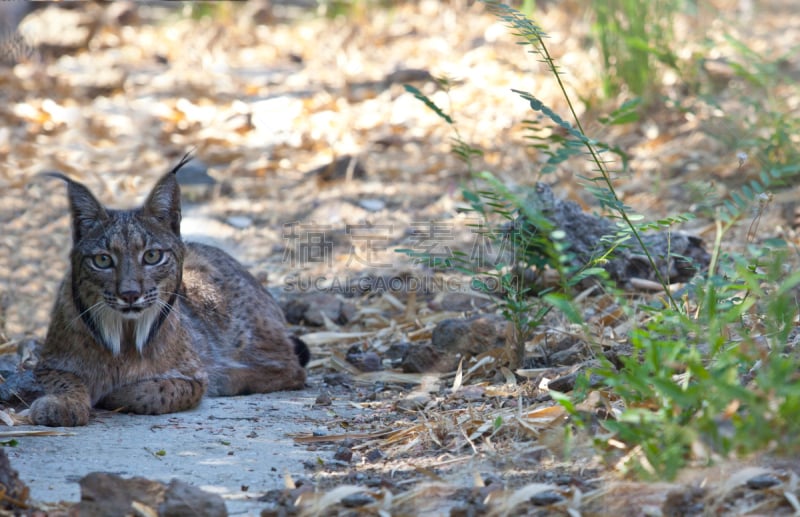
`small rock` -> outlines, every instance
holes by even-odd
[[[368,351],[363,354],[359,367],[363,372],[373,372],[382,370],[382,363],[381,359],[379,355],[373,351]]]
[[[226,221],[228,224],[238,229],[243,229],[247,228],[253,224],[253,219],[249,217],[245,216],[231,216],[226,219]]]
[[[159,503],[163,500],[166,489],[162,483],[139,477],[126,479],[114,474],[95,472],[87,475],[80,479],[81,501],[70,509],[73,514],[89,517],[101,517],[109,515],[126,515],[134,501],[151,509],[154,514]]]
[[[309,460],[303,460],[302,464],[305,469],[314,471],[319,469],[324,465],[318,460],[307,459]],[[316,450],[316,448],[308,447],[307,450]]]
[[[559,485],[566,486],[573,484],[576,480],[572,475],[564,474],[557,474],[552,478],[552,483]],[[545,450],[545,448],[541,448]]]
[[[447,319],[440,322],[433,330],[431,342],[434,348],[449,355],[459,354],[464,357],[468,357],[480,354],[492,348],[504,346],[506,335],[507,322],[503,318],[493,315],[482,315],[465,320],[459,319]]]
[[[324,326],[324,315],[333,322],[339,324],[346,324],[355,316],[355,308],[351,303],[343,301],[335,295],[326,293],[313,292],[296,294],[281,304],[288,322],[294,324],[305,324],[313,326]]]
[[[420,69],[403,69],[399,69],[385,76],[384,81],[387,84],[423,82],[435,82],[436,80],[428,70]]]
[[[0,386],[0,403],[8,407],[19,409],[26,407],[36,399],[45,394],[44,390],[36,381],[32,371],[28,370],[19,371],[15,370],[8,371],[4,370],[0,370],[0,374],[5,380]]]
[[[561,495],[553,491],[548,490],[534,495],[530,498],[530,502],[534,505],[539,506],[546,506],[554,504],[559,502],[565,499]]]
[[[351,376],[345,373],[338,372],[323,374],[323,383],[328,386],[348,386],[351,384],[352,380]]]
[[[368,494],[362,492],[358,492],[360,493],[351,494],[342,498],[341,503],[344,507],[349,508],[355,508],[364,506],[375,503],[375,499]]]
[[[167,487],[163,502],[158,507],[158,517],[180,517],[190,515],[200,517],[224,517],[228,515],[224,501],[220,495],[207,492],[174,478]]]
[[[358,201],[358,205],[362,208],[370,212],[378,212],[382,210],[386,207],[385,201],[378,199],[363,199]]]
[[[353,455],[353,451],[348,447],[340,446],[335,453],[333,457],[334,460],[341,461],[349,463],[352,459]]]
[[[362,372],[371,372],[380,371],[382,368],[381,359],[379,355],[373,351],[369,350],[363,351],[359,345],[352,345],[346,354],[346,361],[355,366]]]
[[[400,342],[398,343],[392,343],[383,355],[384,355],[384,360],[388,361],[392,367],[398,367],[412,346],[409,342]]]
[[[95,472],[80,479],[81,501],[71,508],[70,513],[87,517],[129,514],[134,501],[148,509],[153,514],[163,517],[175,517],[189,515],[204,517],[223,517],[228,515],[223,499],[217,494],[209,493],[178,480],[171,481],[169,485],[139,477],[126,479],[114,474]]]
[[[314,405],[317,406],[328,406],[332,405],[332,401],[331,396],[327,393],[322,392],[318,395],[315,400]]]
[[[365,454],[365,459],[369,462],[376,462],[380,460],[384,457],[383,453],[378,449],[372,449]]]
[[[746,484],[749,489],[759,490],[771,487],[780,484],[781,482],[779,479],[772,475],[768,474],[761,474],[747,480]]]
[[[492,315],[481,315],[466,320],[462,319],[447,319],[440,322],[434,329],[432,334],[431,345],[421,345],[410,348],[404,357],[401,366],[404,372],[419,373],[429,371],[447,372],[456,369],[460,359],[475,356],[494,348],[504,346],[506,335],[507,322],[503,318]]]
[[[404,373],[443,372],[448,372],[454,370],[458,363],[459,357],[448,357],[429,344],[422,344],[414,346],[410,346],[403,358],[400,367]]]

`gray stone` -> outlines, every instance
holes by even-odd
[[[573,266],[577,268],[587,265],[594,259],[607,251],[608,245],[602,238],[617,235],[620,230],[615,220],[587,213],[575,202],[556,199],[549,185],[537,182],[536,188],[528,193],[525,203],[530,213],[538,213],[550,223],[551,229],[538,228],[535,222],[522,215],[508,228],[508,232],[522,232],[526,234],[539,234],[545,237],[555,230],[561,230],[566,235],[561,240],[567,247]],[[700,238],[682,232],[668,231],[643,233],[642,241],[653,259],[660,274],[668,283],[688,281],[694,274],[708,266],[710,257]],[[615,283],[629,288],[631,279],[636,278],[657,281],[658,277],[638,242],[632,237],[622,245],[617,247],[601,266]],[[535,254],[535,245],[531,251]]]
[[[176,517],[190,515],[200,517],[224,517],[228,515],[223,499],[217,494],[209,493],[174,478],[168,485],[140,477],[126,479],[113,473],[94,472],[80,479],[81,501],[72,508],[70,513],[84,517],[140,514],[142,508],[149,509],[148,513],[156,514],[160,517]]]
[[[159,517],[181,517],[189,515],[199,517],[224,517],[228,515],[222,496],[204,491],[177,479],[173,479],[167,487],[163,502],[159,505],[158,512]]]

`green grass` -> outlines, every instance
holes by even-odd
[[[791,344],[798,308],[794,293],[800,279],[787,265],[797,260],[797,252],[778,239],[734,253],[724,251],[723,244],[733,226],[750,218],[751,229],[755,224],[753,208],[763,209],[769,201],[769,191],[797,169],[791,132],[798,126],[798,116],[781,112],[780,104],[757,104],[766,108],[749,130],[761,170],[757,178],[710,207],[717,228],[709,270],[695,277],[679,298],[673,298],[666,279],[659,276],[664,295],[650,304],[632,304],[627,297],[615,294],[632,325],[628,340],[633,353],[614,364],[600,356],[602,366],[591,372],[601,378],[601,386],[590,387],[587,375],[572,394],[552,394],[572,415],[574,426],[589,428],[596,416],[577,409],[592,393],[616,407],[600,424],[594,436],[595,447],[615,466],[635,476],[673,479],[685,465],[756,452],[799,452],[800,378],[797,355]],[[488,269],[460,255],[459,269],[477,278],[495,277],[501,285],[500,311],[515,327],[514,346],[518,364],[524,356],[526,340],[548,312],[558,310],[575,323],[581,323],[581,313],[569,297],[570,289],[582,275],[598,273],[597,264],[586,264],[581,268],[569,266],[567,248],[543,214],[522,191],[504,186],[490,171],[477,171],[473,159],[482,153],[461,138],[454,116],[414,88],[407,88],[454,129],[454,153],[466,163],[473,179],[462,195],[486,225],[532,221],[537,231],[516,233],[515,255]],[[625,153],[586,134],[560,72],[545,43],[546,33],[520,11],[496,2],[485,2],[489,10],[511,27],[515,36],[544,62],[565,98],[569,117],[562,116],[528,92],[513,91],[528,102],[532,116],[526,121],[532,145],[548,156],[543,175],[557,170],[568,158],[585,154],[597,172],[584,183],[605,210],[618,219],[620,231],[607,239],[614,247],[636,241],[655,264],[640,236],[644,230],[668,228],[687,219],[686,215],[669,216],[653,223],[642,223],[621,201],[602,153],[616,152],[625,168]],[[674,66],[667,24],[680,3],[609,0],[595,5],[603,27],[605,62],[615,65],[613,81],[623,81],[631,91],[643,95],[655,86],[653,62]],[[774,98],[769,76],[779,74],[742,50],[741,78],[757,81],[764,100]],[[526,289],[514,272],[521,268],[556,269],[560,286],[538,294]],[[637,121],[639,104],[634,99],[598,122],[605,125]],[[636,24],[622,22],[619,13],[636,18]],[[607,285],[607,293],[617,294],[615,287]],[[544,126],[557,131],[542,132]]]
[[[684,7],[684,0],[599,0],[588,3],[594,19],[593,32],[601,52],[603,92],[606,98],[612,98],[624,90],[631,95],[652,101],[658,93],[662,67],[679,68],[675,50],[673,22],[675,17]]]

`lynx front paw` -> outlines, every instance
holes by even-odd
[[[81,402],[54,395],[46,395],[34,401],[31,406],[29,415],[33,424],[55,427],[60,426],[64,426],[69,427],[87,425],[89,418],[89,414],[90,408]]]

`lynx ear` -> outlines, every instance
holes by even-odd
[[[75,181],[60,173],[50,172],[52,173],[44,173],[43,176],[57,178],[66,182],[68,187],[68,197],[70,205],[73,233],[73,242],[76,243],[80,241],[87,232],[97,225],[107,221],[109,217],[107,211],[102,205],[84,185]]]
[[[176,175],[179,170],[192,159],[187,152],[177,165],[161,178],[150,193],[142,208],[144,214],[155,218],[164,223],[169,225],[172,230],[176,235],[180,235],[181,210],[180,201],[180,190]]]

